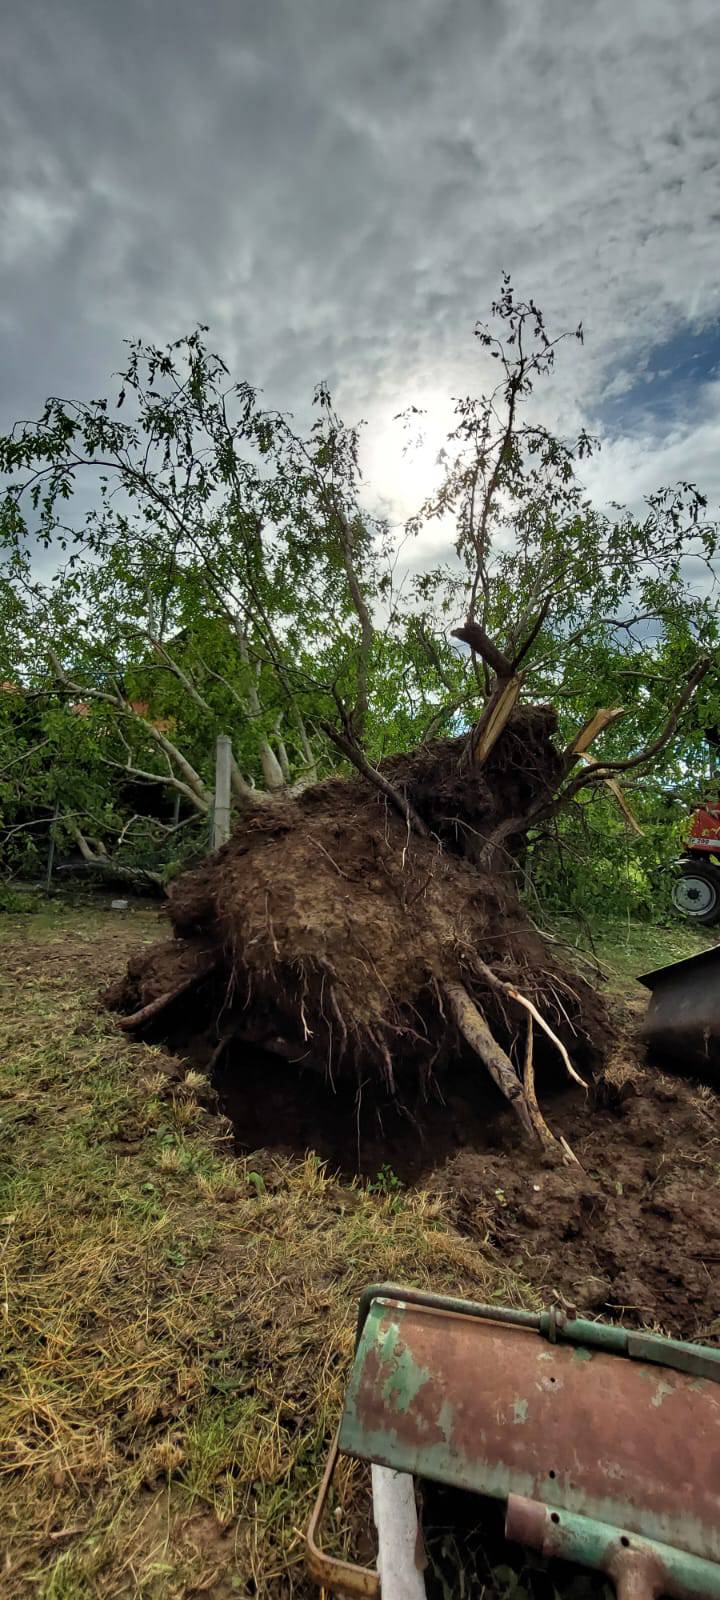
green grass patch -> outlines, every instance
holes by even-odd
[[[680,921],[666,925],[655,925],[627,919],[609,920],[590,920],[579,926],[573,919],[557,918],[553,928],[571,950],[594,955],[604,970],[610,990],[635,992],[641,998],[644,991],[636,985],[638,977],[644,973],[696,954],[718,942],[715,929],[696,929]]]
[[[359,1291],[368,1280],[402,1279],[516,1303],[533,1298],[527,1284],[460,1237],[428,1194],[402,1191],[387,1170],[372,1187],[341,1183],[314,1157],[278,1160],[261,1151],[244,1162],[233,1159],[227,1125],[203,1105],[208,1084],[158,1050],[129,1042],[96,1004],[98,987],[118,974],[131,948],[157,935],[154,915],[50,911],[36,918],[7,916],[0,925],[0,1296],[5,1354],[0,1419],[4,1450],[0,1492],[5,1596],[52,1600],[129,1596],[168,1600],[194,1595],[308,1596],[315,1592],[304,1573],[302,1535],[332,1429],[339,1414]],[[350,1546],[369,1513],[364,1474],[349,1464],[340,1474],[335,1497],[338,1553]]]
[[[131,948],[158,935],[155,915],[50,910],[37,917],[6,917],[0,925],[0,1304],[4,1350],[0,1435],[5,1440],[0,1491],[5,1596],[52,1600],[137,1596],[145,1600],[181,1600],[192,1595],[302,1598],[316,1592],[304,1575],[302,1535],[344,1391],[358,1294],[369,1280],[403,1280],[497,1302],[533,1304],[533,1291],[513,1267],[477,1249],[454,1230],[439,1200],[403,1186],[388,1166],[369,1185],[342,1183],[311,1154],[291,1161],[259,1151],[245,1160],[233,1159],[228,1126],[207,1106],[208,1082],[155,1048],[131,1043],[96,1005],[98,987],[118,974]],[[621,923],[596,926],[591,941],[618,992],[630,992],[637,973],[702,948],[711,938],[685,930]],[[333,1521],[338,1554],[351,1548],[369,1515],[366,1474],[346,1462],[337,1478]],[[562,927],[563,940],[586,952],[590,941]]]

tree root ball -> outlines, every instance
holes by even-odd
[[[260,801],[239,820],[227,845],[173,885],[167,902],[173,937],[134,956],[123,979],[105,996],[108,1006],[125,1014],[126,1030],[160,1032],[182,1013],[191,1032],[210,1031],[220,1051],[237,1038],[324,1073],[330,1089],[339,1074],[380,1081],[385,1093],[414,1078],[427,1086],[461,1050],[472,1058],[472,1071],[483,1071],[472,1042],[459,1026],[457,996],[462,988],[521,1085],[530,1015],[513,990],[548,1024],[535,1030],[535,1060],[543,1082],[550,1071],[565,1076],[561,1045],[577,1071],[587,1075],[599,1063],[613,1036],[603,1001],[583,978],[562,966],[530,922],[519,897],[514,859],[522,838],[506,831],[501,849],[487,851],[493,834],[555,788],[561,768],[550,707],[517,710],[482,768],[463,759],[464,740],[438,740],[384,763],[382,771],[421,817],[430,834],[421,838],[386,797],[362,778],[328,780],[296,794]]]

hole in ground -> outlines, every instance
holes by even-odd
[[[405,1185],[415,1184],[464,1151],[516,1153],[521,1142],[517,1124],[505,1099],[474,1055],[460,1053],[437,1067],[427,1088],[421,1079],[424,1062],[396,1067],[396,1093],[385,1091],[374,1070],[358,1088],[355,1078],[339,1073],[332,1083],[321,1069],[232,1036],[233,1011],[222,1012],[222,994],[213,998],[211,982],[195,991],[191,1008],[184,998],[144,1031],[146,1039],[159,1041],[194,1068],[210,1073],[221,1110],[234,1125],[237,1154],[262,1149],[280,1154],[304,1156],[311,1149],[340,1177],[374,1179],[386,1169],[383,1181],[391,1187],[393,1175]],[[545,1101],[557,1104],[567,1098],[567,1082],[558,1076],[556,1053],[541,1038],[536,1045],[537,1083]],[[196,1017],[209,1013],[220,1017],[229,1035],[226,1049],[219,1048],[215,1024],[199,1032]]]
[[[374,1178],[385,1169],[389,1185],[393,1174],[406,1185],[417,1182],[464,1148],[508,1147],[515,1136],[507,1115],[507,1104],[491,1083],[472,1082],[463,1067],[452,1068],[443,1076],[442,1091],[437,1087],[424,1100],[416,1081],[405,1092],[401,1083],[397,1097],[378,1093],[376,1080],[357,1091],[354,1085],[341,1079],[333,1090],[318,1072],[281,1060],[265,1051],[242,1046],[229,1049],[213,1075],[222,1110],[233,1122],[238,1152],[262,1148],[282,1153],[303,1154],[310,1149],[342,1175]]]
[[[310,1149],[342,1177],[379,1178],[379,1190],[392,1190],[394,1176],[406,1185],[426,1182],[446,1199],[455,1229],[519,1269],[545,1302],[562,1292],[586,1314],[598,1314],[636,1326],[654,1324],[678,1338],[717,1341],[715,1283],[705,1263],[720,1258],[720,1221],[717,1215],[717,1171],[713,1130],[718,1106],[691,1086],[669,1081],[655,1071],[638,1069],[629,1094],[607,1098],[538,1082],[542,1105],[554,1133],[564,1135],[583,1165],[560,1166],[522,1138],[504,1101],[476,1060],[456,1059],[438,1068],[439,1081],[424,1101],[417,1071],[406,1071],[399,1083],[398,1106],[373,1082],[365,1086],[358,1110],[354,1082],[338,1081],[335,1093],[322,1074],[236,1039],[212,1070],[218,1039],[213,1027],[203,1033],[196,1006],[179,1008],[170,1031],[165,1017],[154,1036],[193,1067],[211,1071],[223,1110],[234,1123],[237,1151],[303,1156]]]

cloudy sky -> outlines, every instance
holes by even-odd
[[[548,408],[549,420],[588,421],[606,438],[593,486],[599,497],[633,498],[662,481],[689,475],[720,500],[720,10],[713,0],[122,0],[9,0],[1,33],[0,421],[36,414],[48,392],[87,396],[106,392],[126,336],[176,337],[202,320],[237,374],[262,385],[269,403],[302,409],[317,379],[329,379],[345,412],[369,418],[367,461],[379,494],[398,513],[411,508],[431,469],[431,455],[403,462],[392,415],[410,399],[429,408],[431,443],[447,413],[447,396],[483,381],[472,324],[486,312],[503,268],[543,305],[554,328],[585,321],[586,347],[566,350]]]

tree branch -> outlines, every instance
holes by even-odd
[[[510,660],[489,637],[483,628],[476,621],[468,620],[464,626],[452,630],[452,635],[466,643],[487,663],[499,678],[510,678],[513,674],[513,666]]]
[[[323,731],[363,777],[388,798],[410,827],[422,837],[432,837],[430,831],[412,805],[388,779],[369,763],[359,747],[330,724],[324,721],[319,724]]]
[[[45,747],[50,743],[50,739],[45,739],[23,751],[9,762],[0,771],[0,779],[14,766],[19,763],[27,760],[33,755]]]
[[[143,727],[148,736],[163,750],[169,763],[174,762],[182,773],[187,786],[203,804],[204,809],[208,809],[211,797],[199,775],[179,749],[150,721],[134,710],[130,702],[119,692],[113,693],[74,682],[65,671],[54,649],[49,646],[48,657],[57,678],[69,691],[86,699],[93,699],[113,706],[124,715],[128,716]],[[158,775],[150,775],[156,779]]]
[[[172,788],[186,798],[201,815],[208,815],[210,807],[210,801],[202,798],[187,784],[172,773],[160,774],[141,769],[129,763],[121,763],[104,756],[100,756],[103,763],[130,776]]]
[[[511,663],[512,671],[516,672],[520,664],[526,657],[539,634],[548,614],[552,601],[552,596],[548,595],[545,599],[535,620],[528,634],[516,653]]]
[[[674,734],[683,711],[711,666],[710,658],[705,658],[696,665],[660,734],[636,756],[623,760],[599,761],[578,774],[558,797],[559,802],[563,804],[573,798],[580,788],[604,778],[609,774],[631,770],[648,763],[667,745]]]

